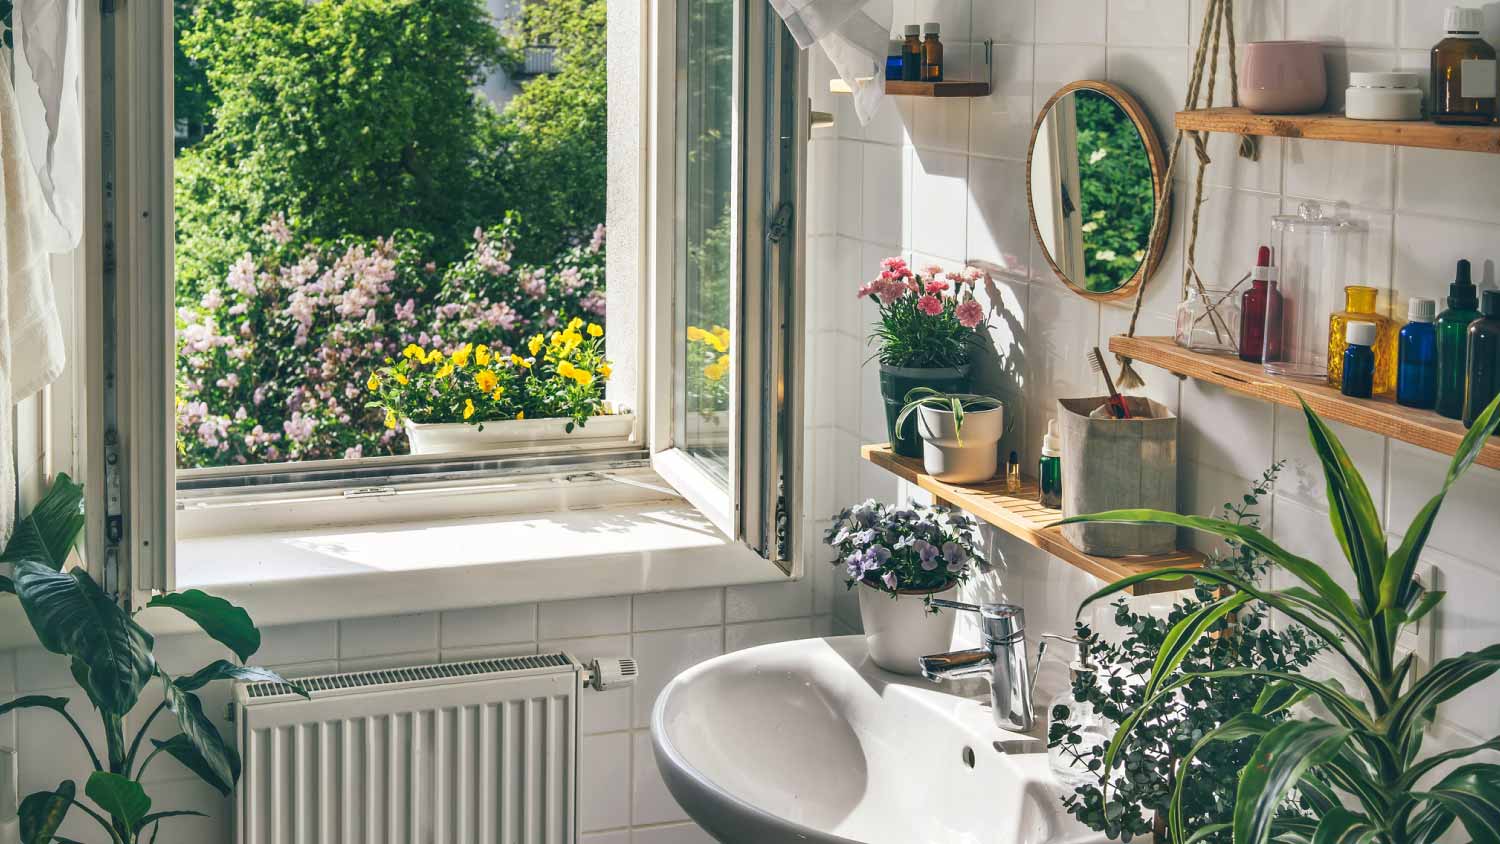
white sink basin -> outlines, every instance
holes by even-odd
[[[673,796],[697,823],[725,843],[836,842],[956,844],[1057,844],[1106,840],[1072,820],[1062,808],[1041,742],[995,728],[987,702],[954,695],[948,687],[886,673],[868,661],[862,636],[775,643],[718,657],[682,673],[665,688],[655,704],[651,725],[657,764]]]

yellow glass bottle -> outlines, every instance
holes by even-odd
[[[1374,346],[1375,366],[1373,393],[1377,395],[1395,393],[1397,378],[1397,347],[1400,327],[1395,321],[1376,312],[1378,289],[1368,286],[1353,285],[1345,287],[1346,309],[1331,315],[1329,320],[1328,361],[1329,384],[1334,387],[1341,387],[1344,352],[1347,346],[1346,335],[1347,324],[1352,321],[1374,323],[1377,328],[1377,338]]]

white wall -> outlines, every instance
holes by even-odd
[[[895,481],[857,460],[858,443],[885,439],[875,367],[862,340],[873,313],[851,307],[856,285],[874,275],[880,257],[896,254],[955,267],[972,258],[997,262],[1014,270],[1002,281],[1005,315],[990,331],[1002,365],[986,373],[986,385],[1023,406],[1018,428],[1005,442],[1034,467],[1046,419],[1060,396],[1095,395],[1102,389],[1083,356],[1128,326],[1129,304],[1099,304],[1074,295],[1052,276],[1028,227],[1024,161],[1035,112],[1062,84],[1087,77],[1120,83],[1145,104],[1167,145],[1173,112],[1181,107],[1203,6],[1198,0],[896,0],[895,24],[941,20],[951,78],[960,78],[978,59],[963,48],[972,9],[973,41],[995,39],[994,94],[975,100],[888,99],[872,124],[861,128],[846,97],[827,94],[828,62],[817,60],[813,108],[837,113],[837,126],[814,132],[812,200],[814,312],[836,312],[841,322],[818,337],[816,350],[847,373],[818,398],[840,408],[816,434],[818,472],[839,502],[902,494]],[[1383,289],[1403,317],[1407,296],[1444,297],[1457,258],[1472,258],[1486,287],[1494,288],[1500,251],[1500,160],[1485,155],[1267,139],[1258,165],[1235,159],[1229,138],[1217,136],[1197,252],[1201,274],[1232,283],[1249,267],[1275,213],[1294,210],[1304,199],[1346,200],[1371,228],[1367,282]],[[1286,459],[1290,465],[1266,511],[1269,531],[1283,545],[1339,568],[1343,563],[1327,521],[1322,482],[1300,416],[1140,365],[1149,394],[1181,415],[1180,502],[1186,511],[1204,513],[1238,496],[1273,460]],[[1441,37],[1443,3],[1436,0],[1260,0],[1236,5],[1240,41],[1288,38],[1324,40],[1334,75],[1348,70],[1426,69],[1426,50]],[[1450,496],[1425,558],[1441,569],[1450,596],[1437,619],[1439,657],[1500,641],[1493,603],[1500,591],[1500,562],[1493,553],[1493,512],[1500,495],[1500,472],[1475,468]],[[1439,484],[1449,458],[1336,425],[1366,477],[1393,533],[1399,533]],[[1006,536],[995,539],[1002,589],[1027,607],[1030,629],[1065,631],[1093,579]],[[1190,171],[1183,170],[1169,253],[1146,298],[1139,334],[1170,336],[1182,273]],[[1485,738],[1500,732],[1500,712],[1479,693],[1444,708],[1441,741]],[[1487,3],[1491,43],[1500,43],[1500,3]],[[853,603],[836,594],[835,617],[858,623]]]

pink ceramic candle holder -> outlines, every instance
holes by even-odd
[[[1300,41],[1250,42],[1243,47],[1244,56],[1239,77],[1238,93],[1241,105],[1258,114],[1301,114],[1319,111],[1327,100],[1328,88],[1325,63],[1322,45],[1316,42]]]

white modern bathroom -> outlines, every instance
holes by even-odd
[[[1500,3],[1477,0],[115,0],[0,1],[0,844],[1070,844],[1144,840],[1175,844],[1500,842],[1500,561],[1483,530],[1500,495]]]

